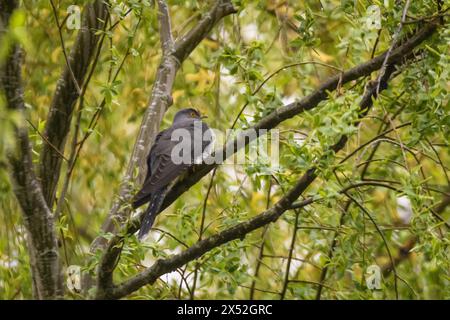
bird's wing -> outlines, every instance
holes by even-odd
[[[155,148],[157,147],[162,136],[166,135],[168,130],[166,129],[167,130],[162,130],[162,131],[158,133],[148,155],[147,160],[147,172],[145,180],[146,180],[151,176],[152,172],[152,164],[154,163],[156,156]]]
[[[174,164],[171,159],[171,154],[173,147],[179,142],[175,141],[171,141],[171,135],[173,131],[173,127],[165,130],[160,133],[154,143],[147,159],[148,170],[147,175],[141,190],[139,192],[135,197],[133,204],[135,208],[149,201],[153,193],[168,185],[173,180],[178,177],[187,166],[182,164]]]
[[[151,177],[157,152],[155,150],[159,144],[161,137],[167,134],[167,129],[158,133],[147,157],[147,171],[146,176],[144,181],[144,185],[138,193],[134,196],[133,201],[133,207],[135,208],[139,207],[151,199],[151,194],[145,186],[145,182]]]

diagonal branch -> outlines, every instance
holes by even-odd
[[[267,129],[269,130],[277,126],[284,121],[302,113],[303,111],[313,109],[321,102],[327,99],[329,91],[335,90],[338,85],[342,85],[356,79],[370,75],[373,72],[381,68],[388,52],[386,52],[368,61],[336,75],[321,84],[319,88],[312,93],[301,100],[284,106],[277,109],[254,125],[252,129]],[[400,45],[390,52],[387,63],[392,64],[397,62],[403,57],[410,53],[436,30],[437,26],[436,22],[431,22],[420,29],[412,36],[408,38]],[[172,203],[182,194],[217,166],[216,164],[203,164],[196,167],[193,173],[181,181],[174,185],[168,193],[162,206],[161,211],[168,207]],[[231,156],[231,154],[227,154],[226,149],[238,151],[228,145],[235,145],[238,137],[223,148],[222,153],[227,156]],[[246,142],[250,143],[252,140]]]
[[[64,154],[66,140],[69,133],[72,116],[76,103],[80,94],[79,86],[82,86],[88,72],[88,69],[95,55],[97,45],[101,36],[97,31],[102,30],[107,21],[108,13],[108,6],[106,0],[97,0],[92,3],[88,3],[84,9],[82,25],[59,80],[50,107],[45,128],[44,135],[49,143],[44,143],[41,152],[39,173],[42,184],[44,196],[49,207],[52,208],[54,202],[61,169],[62,161],[60,154]],[[58,148],[57,153],[54,148]]]

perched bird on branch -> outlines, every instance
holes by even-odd
[[[152,226],[156,217],[158,214],[163,203],[169,185],[181,176],[195,163],[201,163],[202,155],[206,152],[212,141],[212,133],[207,124],[200,120],[205,117],[203,117],[196,109],[188,108],[177,112],[174,118],[172,125],[158,134],[147,158],[147,172],[145,180],[141,189],[136,195],[133,201],[133,208],[137,208],[148,202],[150,202],[143,217],[138,235],[140,240],[146,235]]]

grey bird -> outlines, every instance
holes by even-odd
[[[138,236],[140,240],[146,235],[152,226],[159,212],[164,200],[169,185],[182,175],[206,152],[212,141],[212,133],[209,129],[208,125],[200,120],[204,118],[196,109],[188,108],[177,112],[174,118],[172,125],[158,134],[147,158],[147,173],[142,188],[136,195],[133,200],[133,208],[137,208],[148,202],[150,202],[144,214]],[[179,150],[180,143],[179,133],[183,133],[183,143],[187,143],[187,148],[181,150],[179,156],[186,156],[190,160],[180,163],[172,158],[174,149]],[[201,136],[198,135],[199,131],[193,131],[201,128]]]

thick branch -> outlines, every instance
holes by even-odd
[[[96,32],[102,30],[107,19],[108,11],[107,0],[97,0],[93,3],[90,3],[86,5],[83,15],[82,25],[60,78],[55,91],[46,123],[44,134],[48,142],[43,144],[40,160],[40,175],[44,196],[50,208],[52,207],[55,197],[61,166],[63,160],[60,155],[64,153],[66,139],[69,133],[72,116],[79,95],[79,91],[76,85],[82,86],[87,74],[89,66],[95,55],[97,45],[101,35]]]
[[[28,246],[35,294],[37,299],[53,299],[62,293],[62,287],[60,275],[58,249],[52,214],[47,205],[43,196],[40,184],[34,171],[31,152],[32,148],[28,136],[27,125],[25,119],[25,108],[21,75],[21,50],[17,44],[13,44],[6,59],[0,69],[0,87],[4,93],[8,109],[18,112],[22,118],[15,128],[16,146],[12,149],[7,149],[7,154],[11,171],[11,178],[15,194],[22,210],[25,225],[27,232]],[[17,7],[17,1],[1,1],[0,6],[0,36],[4,35],[11,14]]]

